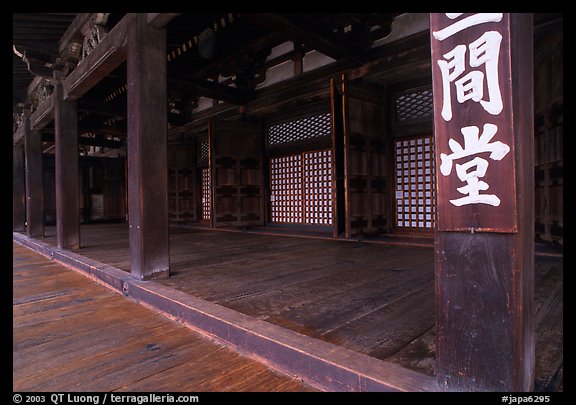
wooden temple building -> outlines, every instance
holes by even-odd
[[[84,274],[86,284],[99,282],[129,299],[155,309],[247,357],[323,391],[562,391],[563,379],[563,13],[209,13],[14,13],[13,23],[13,241]],[[98,311],[115,311],[104,304]]]

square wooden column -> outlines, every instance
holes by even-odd
[[[77,108],[75,102],[64,101],[64,92],[59,73],[55,72],[56,82],[54,88],[55,157],[56,213],[56,228],[57,246],[62,249],[78,249],[80,245],[79,200],[79,166],[78,161],[79,157],[78,138]]]
[[[169,277],[169,250],[167,164],[167,90],[166,67],[166,31],[148,26],[146,13],[132,14],[128,34],[127,72],[128,122],[128,191],[130,266],[132,276],[137,279],[144,280]]]
[[[24,125],[25,159],[25,175],[26,179],[25,183],[26,195],[26,225],[27,236],[32,237],[44,237],[44,231],[43,182],[42,157],[42,148],[41,133],[30,129],[29,111],[25,111],[23,125]]]
[[[13,222],[13,231],[17,232],[21,232],[25,231],[26,215],[25,175],[24,153],[24,149],[22,145],[15,145],[13,148]]]
[[[437,338],[436,343],[436,371],[439,384],[447,390],[484,391],[530,391],[533,385],[535,359],[533,307],[534,273],[533,48],[532,14],[484,13],[432,13],[431,18],[432,73],[433,77],[437,205],[435,249]]]

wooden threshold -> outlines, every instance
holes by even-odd
[[[12,233],[14,241],[72,269],[80,272],[115,291],[135,301],[159,311],[169,317],[184,323],[192,329],[204,333],[241,353],[258,360],[283,373],[301,378],[306,383],[325,391],[438,391],[439,387],[433,377],[326,342],[284,328],[195,297],[154,281],[139,281],[132,278],[130,274],[120,269],[85,257],[73,252],[56,248],[18,233]]]
[[[210,228],[203,224],[179,223],[172,223],[172,226],[187,229],[239,233],[254,234],[272,236],[292,237],[325,240],[336,240],[356,243],[360,240],[367,243],[374,243],[395,246],[408,246],[433,247],[434,241],[433,236],[410,235],[398,234],[386,234],[371,236],[365,236],[361,239],[340,237],[336,238],[333,237],[331,231],[313,230],[308,231],[302,229],[305,227],[285,227],[267,226],[247,228],[227,227]]]

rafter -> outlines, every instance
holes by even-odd
[[[294,14],[258,13],[243,15],[254,23],[272,25],[280,28],[295,40],[297,40],[320,52],[337,60],[345,58],[357,64],[361,64],[367,62],[367,57],[355,44],[342,34],[330,30],[316,24],[305,17],[300,15]]]
[[[79,136],[78,141],[79,145],[96,146],[109,148],[113,149],[117,149],[123,147],[125,143],[123,140],[116,140],[97,138]],[[42,132],[42,142],[55,142],[55,137],[54,133]]]
[[[230,102],[230,103],[240,105],[246,103],[251,98],[249,93],[238,89],[220,84],[219,83],[197,78],[185,77],[181,75],[171,74],[168,77],[169,84],[182,87],[186,89],[194,95],[202,96],[219,100]]]

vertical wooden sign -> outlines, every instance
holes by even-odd
[[[431,33],[435,126],[436,170],[438,197],[438,231],[470,231],[517,232],[515,194],[515,170],[513,144],[511,92],[510,39],[509,20],[505,13],[477,13],[473,14],[455,13],[433,13],[431,17]]]
[[[436,339],[436,373],[439,384],[446,390],[487,391],[526,391],[532,389],[534,366],[533,277],[534,243],[533,80],[532,14],[485,13],[432,13],[430,23],[434,105],[437,212],[437,230],[435,237]]]

